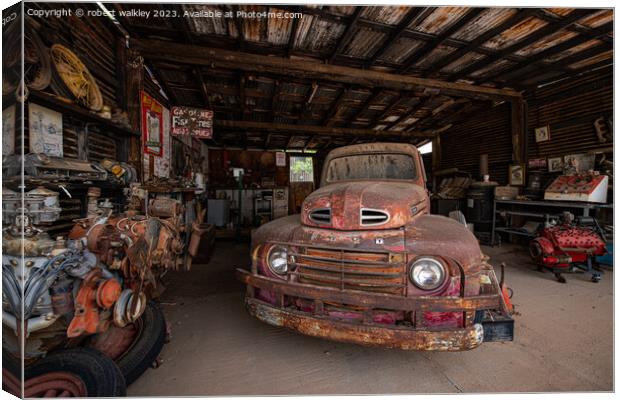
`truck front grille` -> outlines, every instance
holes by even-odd
[[[392,294],[404,294],[406,284],[405,263],[403,254],[393,254],[386,252],[361,252],[345,250],[336,250],[312,247],[300,247],[297,252],[292,252],[292,259],[293,273],[296,274],[299,282],[321,286],[326,286],[343,289],[376,292]]]

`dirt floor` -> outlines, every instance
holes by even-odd
[[[379,349],[330,342],[303,336],[266,325],[248,316],[243,307],[243,287],[234,280],[234,267],[249,265],[249,244],[218,241],[212,261],[207,265],[195,265],[190,273],[174,273],[167,276],[168,288],[163,297],[163,308],[172,329],[171,340],[161,352],[162,365],[158,368],[149,370],[127,390],[132,396],[213,395],[352,394],[392,394],[481,392],[612,391],[613,366],[613,274],[608,270],[600,283],[590,283],[588,275],[568,274],[566,284],[557,283],[551,273],[536,272],[524,247],[512,245],[483,249],[496,267],[503,261],[507,263],[507,282],[514,290],[513,302],[516,306],[515,341],[507,343],[485,343],[473,351],[454,353],[429,353]]]

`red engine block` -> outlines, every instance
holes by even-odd
[[[530,243],[530,252],[533,258],[539,265],[554,269],[561,268],[567,268],[573,263],[582,263],[587,262],[588,257],[595,256],[600,256],[606,254],[606,246],[604,241],[598,233],[592,228],[569,225],[560,225],[547,228],[541,231],[539,236]]]

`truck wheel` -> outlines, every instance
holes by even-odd
[[[64,349],[50,353],[45,357],[25,369],[24,397],[114,397],[126,395],[126,386],[125,381],[117,365],[107,356],[93,349],[79,347],[81,348]]]
[[[88,346],[96,349],[107,355],[117,363],[128,385],[132,383],[146,370],[153,364],[163,347],[165,339],[166,329],[164,316],[161,310],[154,302],[150,301],[146,305],[145,310],[139,320],[122,328],[111,326],[104,332],[95,336],[89,341]]]

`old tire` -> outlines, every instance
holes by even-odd
[[[160,308],[154,302],[150,301],[146,304],[145,310],[139,320],[122,328],[115,326],[110,326],[107,331],[92,337],[86,345],[107,355],[116,362],[128,385],[132,383],[146,370],[152,365],[161,351],[165,340],[166,328],[164,316]]]
[[[131,384],[154,363],[162,349],[164,344],[166,332],[166,325],[163,313],[156,303],[149,301],[146,306],[145,310],[139,321],[142,325],[137,337],[129,350],[116,361],[125,378],[126,384]]]
[[[126,385],[122,374],[115,362],[105,355],[93,349],[80,347],[79,348],[65,349],[49,353],[46,357],[25,369],[26,384],[25,391],[26,397],[43,397],[44,393],[40,393],[36,386],[49,385],[53,386],[56,381],[58,386],[66,387],[68,383],[73,384],[78,382],[79,389],[63,396],[90,397],[114,397],[126,395]],[[59,376],[58,381],[47,378]],[[61,394],[63,389],[56,389],[60,390],[55,397]],[[34,384],[38,380],[38,385]]]

